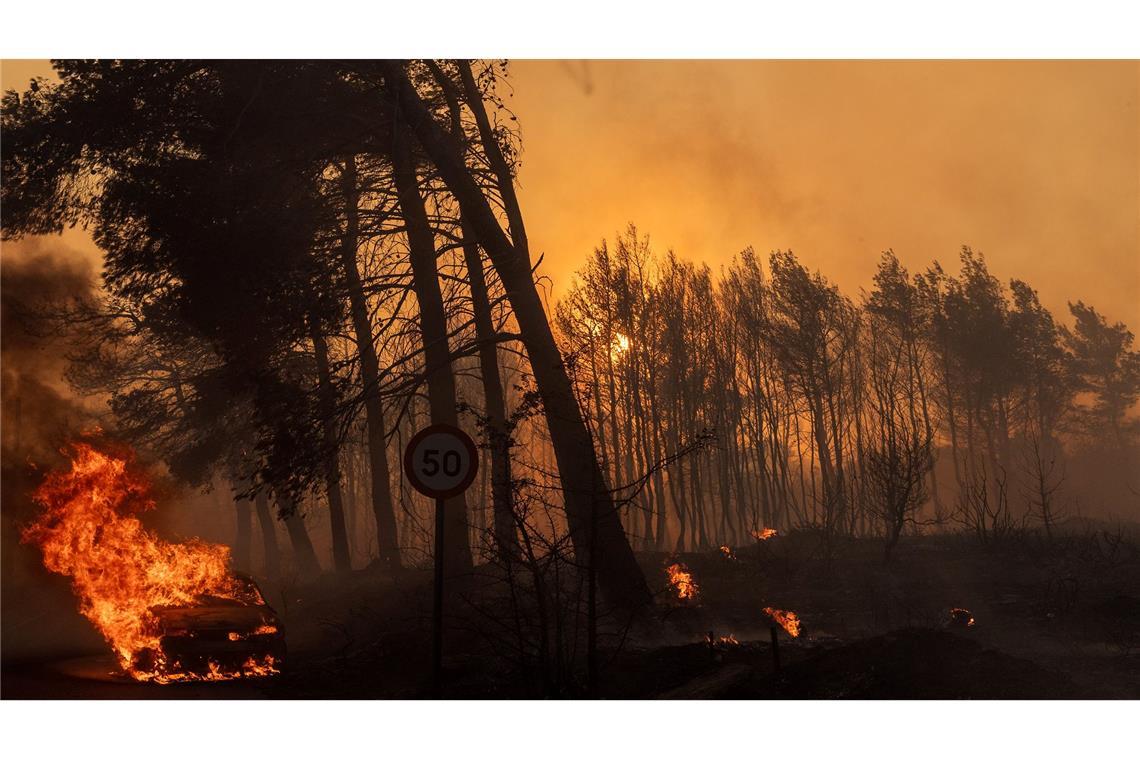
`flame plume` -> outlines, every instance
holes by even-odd
[[[765,607],[763,610],[771,619],[782,627],[788,634],[794,638],[800,635],[800,630],[801,622],[796,613],[794,612],[776,609],[771,607]]]
[[[777,530],[773,528],[765,528],[761,529],[754,529],[750,531],[750,535],[755,539],[759,541],[765,541],[777,535]]]
[[[71,578],[81,613],[93,623],[109,643],[123,669],[137,680],[164,682],[196,678],[193,674],[177,672],[177,663],[168,663],[161,649],[159,629],[152,609],[161,606],[193,606],[202,594],[250,603],[249,592],[228,570],[229,548],[195,539],[180,544],[161,540],[132,514],[155,508],[149,496],[150,484],[144,476],[129,469],[127,459],[110,455],[81,442],[72,446],[71,471],[50,473],[32,495],[42,511],[22,532],[22,541],[39,546],[47,569]],[[205,681],[276,672],[271,656],[234,672],[225,672],[213,662]]]
[[[665,571],[669,579],[669,584],[674,590],[679,600],[695,600],[699,592],[699,586],[693,579],[692,574],[684,564],[675,562],[666,567]]]

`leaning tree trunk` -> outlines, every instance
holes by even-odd
[[[334,566],[337,572],[347,572],[351,570],[351,564],[340,480],[340,471],[338,458],[339,446],[336,430],[335,415],[336,400],[331,378],[327,341],[321,333],[317,321],[312,319],[310,325],[311,339],[313,343],[317,370],[319,403],[322,420],[324,452],[324,476],[328,501]]]
[[[414,291],[419,305],[419,319],[432,424],[457,425],[456,391],[448,340],[447,317],[439,284],[434,237],[420,190],[415,164],[410,145],[411,135],[398,127],[394,132],[392,156],[393,179],[408,241]],[[446,576],[454,576],[469,571],[473,564],[469,545],[466,497],[462,493],[444,500],[444,572]]]
[[[388,89],[406,121],[445,181],[489,256],[507,292],[529,358],[543,406],[559,470],[571,537],[579,559],[595,569],[600,590],[613,602],[631,609],[651,603],[651,595],[623,530],[595,452],[535,284],[509,171],[503,174],[505,162],[490,130],[480,97],[469,95],[468,101],[480,123],[485,151],[492,160],[511,223],[513,242],[506,237],[484,195],[472,177],[458,148],[443,132],[412,85],[400,62],[381,62]]]
[[[496,551],[502,561],[507,564],[521,556],[513,500],[513,485],[511,481],[511,430],[506,417],[506,403],[499,372],[497,345],[489,296],[478,246],[470,225],[461,218],[462,245],[468,277],[485,403],[485,420],[491,463],[490,477],[493,520],[493,535]],[[462,139],[463,131],[460,101],[461,96],[456,90],[454,84],[437,64],[428,60],[428,65],[443,91],[451,115],[451,134],[454,139]],[[484,502],[486,497],[484,480]]]
[[[266,576],[270,579],[276,581],[280,576],[280,552],[277,540],[275,524],[269,509],[267,497],[263,492],[259,492],[254,499],[257,516],[263,540],[264,570]]]
[[[500,376],[494,326],[482,261],[467,225],[464,225],[464,253],[479,351],[480,373],[484,394],[491,463],[491,491],[493,510],[493,532],[496,546],[501,558],[508,561],[519,556],[519,550],[513,505],[510,456],[511,436],[506,417],[506,405]]]
[[[397,569],[401,563],[395,514],[391,492],[390,473],[386,450],[385,424],[382,403],[379,393],[379,362],[373,341],[372,325],[356,258],[359,232],[358,200],[355,159],[351,157],[346,162],[342,181],[346,218],[346,229],[340,252],[350,304],[350,309],[356,340],[364,402],[371,490],[371,502],[377,529],[377,543],[381,564]]]

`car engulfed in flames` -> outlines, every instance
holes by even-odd
[[[229,569],[229,547],[193,539],[182,542],[168,542],[143,525],[138,515],[155,507],[147,477],[134,466],[132,454],[112,454],[85,442],[71,445],[71,469],[49,473],[31,496],[40,508],[36,518],[22,530],[22,540],[40,548],[46,569],[69,577],[81,612],[107,640],[123,671],[135,680],[162,683],[195,680],[217,681],[278,674],[285,654],[282,624],[252,580]]]
[[[184,680],[221,680],[272,675],[279,672],[284,663],[286,652],[283,626],[275,611],[265,603],[262,594],[252,579],[235,573],[241,592],[233,598],[202,595],[190,605],[152,608],[158,639],[158,651],[146,650],[136,658],[135,668],[145,672],[156,672],[155,680],[162,682]]]

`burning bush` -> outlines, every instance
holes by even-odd
[[[699,593],[699,586],[694,580],[691,573],[683,563],[673,562],[665,567],[665,571],[668,577],[670,587],[675,591],[678,599],[691,601],[696,599]]]
[[[770,607],[765,607],[763,611],[776,623],[785,630],[788,634],[794,638],[799,636],[801,631],[801,622],[795,612],[788,611],[777,609]]]

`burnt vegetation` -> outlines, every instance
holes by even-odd
[[[654,247],[634,226],[598,245],[557,302],[548,304],[516,191],[522,139],[506,101],[506,63],[453,61],[58,61],[58,80],[3,95],[3,235],[8,242],[84,226],[105,255],[100,287],[70,286],[63,295],[22,268],[4,268],[4,419],[4,488],[5,620],[30,618],[12,558],[38,473],[17,471],[30,458],[41,459],[98,418],[100,439],[130,445],[168,488],[224,494],[234,569],[256,575],[289,631],[290,665],[255,691],[268,696],[423,696],[428,692],[429,567],[442,562],[447,585],[445,694],[454,696],[765,697],[987,697],[1138,696],[1140,358],[1131,331],[1080,300],[1054,316],[1027,281],[996,278],[982,254],[963,247],[952,273],[936,261],[915,272],[884,251],[869,290],[849,295],[790,251],[742,252],[718,271]],[[433,557],[433,504],[410,488],[399,466],[404,443],[419,429],[439,422],[464,427],[480,445],[480,476],[470,491],[446,499],[443,556]],[[103,412],[58,420],[58,389],[12,367],[33,365],[26,343],[51,340],[74,396],[106,403]],[[19,666],[4,690],[63,697],[68,687]],[[792,637],[761,610],[795,610],[805,629]],[[35,280],[44,297],[17,290]]]

